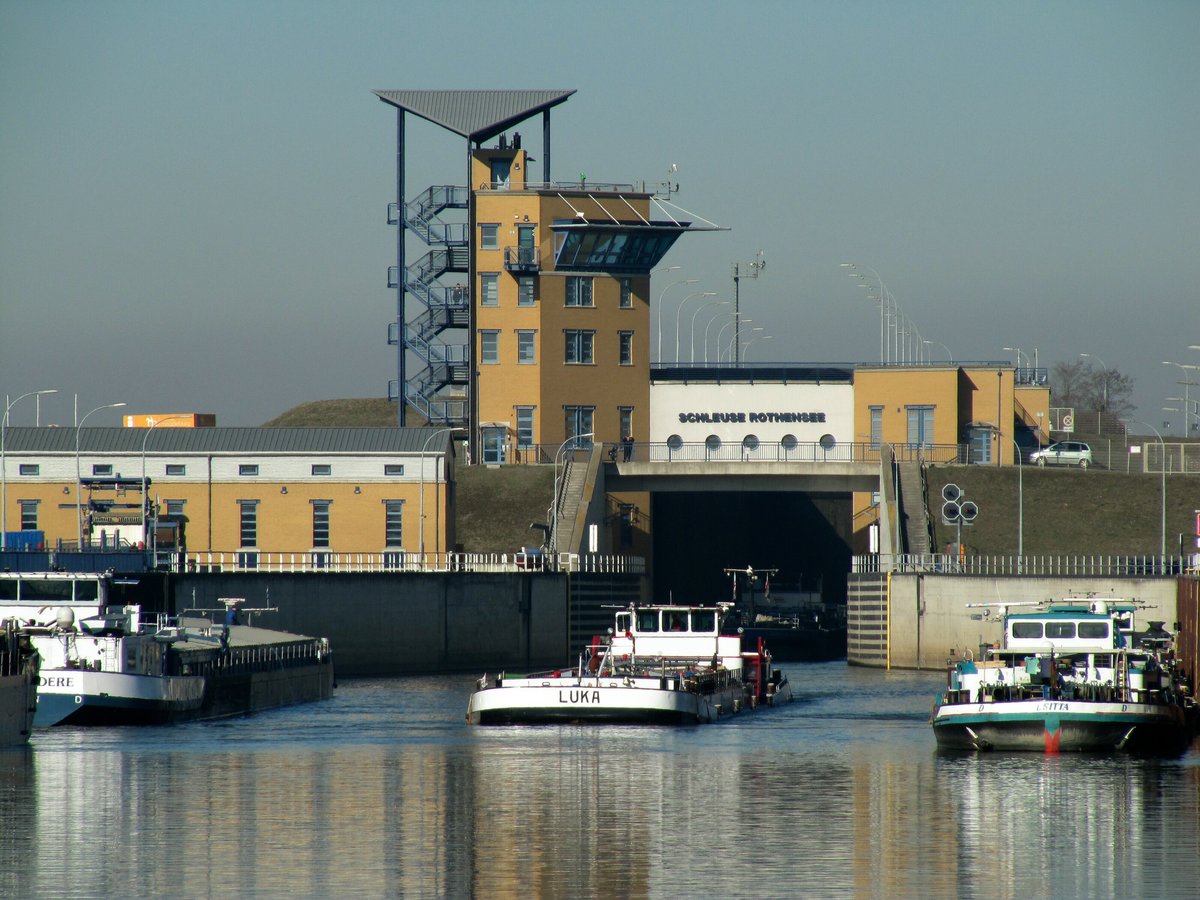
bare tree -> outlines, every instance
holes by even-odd
[[[1107,412],[1117,416],[1126,416],[1134,409],[1131,399],[1133,388],[1133,378],[1116,369],[1095,365],[1089,360],[1079,359],[1074,361],[1056,363],[1052,368],[1052,392],[1054,405]]]

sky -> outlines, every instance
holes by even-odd
[[[257,425],[309,399],[385,396],[395,357],[385,338],[396,299],[385,283],[396,240],[385,214],[395,192],[395,113],[373,89],[576,89],[552,114],[552,179],[634,183],[678,182],[677,207],[728,230],[683,235],[662,264],[680,268],[654,278],[653,315],[662,296],[664,355],[672,359],[677,318],[685,349],[713,313],[693,291],[733,297],[732,267],[766,259],[759,278],[739,283],[749,361],[879,362],[881,311],[842,262],[881,280],[934,359],[1035,361],[1042,367],[1089,357],[1134,378],[1134,432],[1182,433],[1182,405],[1167,398],[1200,392],[1200,367],[1200,255],[1199,2],[1008,1],[1004,2],[624,2],[407,2],[0,0],[0,395],[54,388],[60,393],[13,407],[9,424],[64,424],[105,403],[128,404],[90,417],[89,425],[118,425],[120,413],[212,412],[221,426]],[[462,140],[408,116],[409,186],[462,183]],[[525,148],[540,158],[540,116],[524,125]]]

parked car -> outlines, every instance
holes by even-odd
[[[1094,464],[1093,455],[1089,445],[1079,441],[1059,441],[1049,445],[1041,450],[1031,454],[1030,461],[1040,466],[1057,465],[1077,466],[1083,470]]]

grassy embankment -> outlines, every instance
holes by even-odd
[[[1129,458],[1125,444],[1089,436],[1100,467],[1088,471],[1023,467],[1020,474],[1023,491],[1023,542],[1025,555],[1157,555],[1160,549],[1162,513],[1160,475],[1124,474]],[[553,487],[553,466],[457,467],[458,542],[469,552],[511,553],[522,546],[540,544],[541,533],[528,527],[533,522],[545,522]],[[956,528],[941,524],[941,487],[950,482],[956,483],[981,510],[974,524],[963,529],[963,540],[972,554],[1015,555],[1018,544],[1018,471],[1015,467],[935,466],[927,470],[928,501],[935,532],[935,548],[955,540]],[[384,399],[320,400],[298,406],[265,424],[277,427],[334,427],[393,426],[397,417],[395,404]],[[1179,554],[1181,533],[1185,552],[1194,552],[1195,511],[1200,509],[1200,476],[1166,476],[1166,553]]]

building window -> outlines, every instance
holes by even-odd
[[[620,436],[623,440],[633,434],[633,426],[632,421],[634,408],[631,406],[618,406]]]
[[[241,500],[238,501],[240,509],[240,546],[244,548],[257,547],[257,527],[258,523],[257,514],[258,500]]]
[[[499,363],[499,351],[498,346],[499,330],[484,330],[480,332],[480,360],[481,364],[492,365]]]
[[[400,500],[384,500],[385,512],[385,547],[392,548],[399,548],[403,546],[402,517],[404,502]]]
[[[311,469],[311,476],[330,476],[332,473],[331,464],[312,464]]]
[[[523,306],[528,307],[536,305],[536,280],[534,277],[524,276],[518,279],[518,306]]]
[[[619,334],[619,364],[623,366],[633,366],[633,339],[634,333],[631,331],[621,331]]]
[[[593,364],[594,360],[593,349],[595,331],[591,330],[565,330],[565,362],[569,364]]]
[[[566,281],[566,300],[565,305],[569,307],[593,307],[593,278],[589,276],[567,276]]]
[[[490,307],[498,306],[498,287],[499,277],[497,273],[481,273],[480,278],[481,282],[480,299],[481,306]]]
[[[882,442],[882,428],[883,406],[869,406],[870,422],[870,447],[878,450]]]
[[[38,476],[40,473],[40,464],[20,464],[18,470],[20,476]]]
[[[620,300],[619,304],[620,308],[625,309],[632,308],[633,304],[632,285],[632,279],[625,277],[620,279]]]
[[[392,477],[400,477],[404,475],[404,464],[385,464],[384,471],[385,476]]]
[[[167,464],[165,467],[165,474],[168,476],[186,476],[186,464]]]
[[[23,531],[35,531],[38,527],[37,523],[38,517],[37,515],[39,500],[19,500],[20,512],[20,529]]]
[[[534,445],[534,406],[517,406],[515,410],[516,418],[516,430],[517,444],[519,448],[528,448]]]
[[[564,406],[565,416],[565,430],[568,438],[585,435],[592,435],[594,431],[593,425],[595,406],[590,406]],[[570,448],[591,448],[591,437],[580,439],[571,443]]]
[[[239,464],[238,471],[239,476],[246,476],[251,477],[259,475],[259,466],[256,464]]]
[[[185,514],[185,506],[186,500],[178,499],[169,499],[164,501],[165,505],[165,515],[179,518]]]
[[[534,364],[536,360],[535,353],[535,336],[536,332],[531,330],[517,330],[518,343],[518,348],[517,359],[518,363],[527,365]]]
[[[498,234],[499,224],[480,224],[480,249],[489,250],[498,249]]]
[[[934,406],[928,405],[906,407],[908,422],[908,443],[912,446],[929,446],[933,445],[934,429]]]
[[[113,476],[113,468],[112,464],[94,464],[92,467],[92,472],[93,476]]]
[[[313,520],[313,548],[328,548],[330,544],[330,512],[331,500],[312,500]]]

